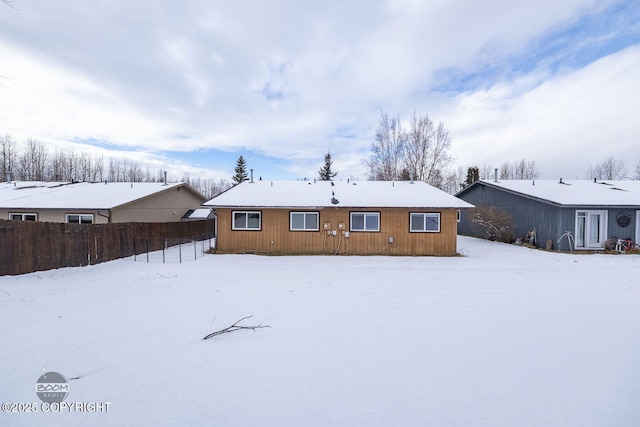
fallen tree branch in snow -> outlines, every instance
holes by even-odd
[[[230,333],[239,330],[253,330],[255,333],[255,329],[270,328],[270,326],[260,324],[256,326],[242,326],[238,324],[243,321],[252,317],[252,315],[241,318],[230,326],[221,330],[212,333],[204,337],[203,340],[206,340],[213,337],[226,333]]]

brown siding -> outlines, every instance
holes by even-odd
[[[232,230],[231,216],[234,209],[217,208],[218,227],[216,240],[218,250],[224,252],[306,253],[330,253],[372,255],[376,254],[395,255],[455,255],[456,249],[457,222],[455,209],[435,209],[373,208],[367,209],[325,208],[316,211],[320,213],[320,231],[289,231],[289,212],[306,211],[298,209],[236,209],[240,210],[260,210],[262,214],[262,229],[258,231]],[[441,214],[440,233],[409,233],[409,212],[437,212]],[[380,232],[357,232],[349,230],[350,212],[380,212]],[[327,235],[322,226],[326,223],[330,224],[330,230],[336,230],[337,236]],[[344,224],[344,230],[349,232],[349,237],[344,237],[338,225]],[[389,242],[389,237],[393,237],[393,243]]]

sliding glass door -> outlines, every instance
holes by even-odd
[[[576,211],[575,243],[576,248],[593,249],[604,248],[604,243],[607,238],[607,211],[602,210],[596,211]]]

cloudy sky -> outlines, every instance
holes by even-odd
[[[112,157],[124,157],[171,174],[231,179],[237,156],[244,155],[256,175],[268,179],[293,179],[316,176],[326,152],[330,151],[340,178],[367,178],[365,164],[381,111],[406,119],[415,111],[445,125],[453,138],[452,151],[456,166],[499,165],[506,160],[536,160],[542,178],[583,178],[587,168],[611,156],[625,160],[630,171],[640,159],[640,1],[592,0],[451,0],[311,1],[277,0],[230,1],[14,0],[11,8],[0,3],[0,134],[8,133],[21,144],[31,137],[47,144]]]

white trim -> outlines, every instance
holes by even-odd
[[[27,213],[11,212],[9,214],[9,220],[23,221],[27,221],[28,220],[24,218],[27,216],[32,216],[34,217],[33,221],[37,221],[37,214],[28,212]],[[18,219],[13,218],[15,216],[19,216],[22,218]]]
[[[410,212],[409,217],[409,233],[439,233],[441,228],[441,217],[440,213],[436,212]],[[433,230],[427,228],[428,220],[429,217],[437,217],[437,229]],[[422,217],[422,224],[419,223],[420,219],[417,225],[421,225],[423,227],[420,229],[413,229],[413,217],[414,215]]]
[[[315,211],[290,211],[290,224],[289,231],[319,231],[319,212]],[[303,228],[293,228],[293,215],[303,215]],[[312,215],[316,216],[316,224],[315,228],[307,228],[307,215]]]
[[[576,249],[588,250],[604,248],[604,244],[607,239],[608,229],[608,210],[575,210],[575,243]],[[593,225],[596,225],[597,229],[594,229]],[[580,217],[585,220],[579,221]],[[597,221],[597,225],[594,222]]]
[[[355,211],[350,213],[350,231],[355,232],[380,232],[380,212],[369,212]],[[354,229],[353,224],[353,215],[363,215],[363,229]],[[367,229],[367,217],[372,215],[377,218],[377,229]]]
[[[68,220],[70,216],[77,216],[79,222],[72,222],[74,223],[81,224],[85,224],[89,223],[93,224],[94,222],[94,215],[92,214],[87,214],[76,213],[72,214],[66,214],[65,218],[65,222],[68,223],[72,223]],[[83,217],[90,217],[90,222],[84,222],[82,221]]]
[[[237,231],[261,231],[261,211],[255,211],[234,210],[232,213],[232,230]],[[258,214],[258,228],[253,227],[249,227],[248,218],[245,227],[236,227],[236,213],[245,214]]]

